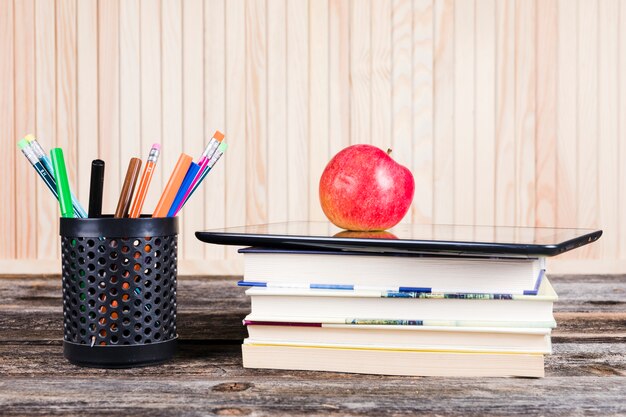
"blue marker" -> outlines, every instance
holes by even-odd
[[[200,168],[199,164],[192,162],[187,172],[172,204],[168,212],[167,217],[173,217],[177,214],[177,210],[183,199],[188,189],[195,178]]]
[[[34,135],[30,134],[23,139],[30,144],[32,150],[36,157],[41,163],[48,172],[52,178],[54,177],[54,173],[52,165],[50,160],[40,144],[39,144]],[[79,218],[86,218],[88,217],[87,213],[73,193],[71,193],[71,197],[73,209],[75,216]]]

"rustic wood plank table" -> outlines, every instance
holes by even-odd
[[[559,327],[554,333],[554,354],[547,358],[546,379],[502,378],[473,379],[394,377],[294,371],[248,370],[241,367],[240,344],[245,335],[241,320],[250,308],[242,288],[235,287],[236,277],[210,278],[180,278],[178,296],[179,307],[178,324],[180,339],[179,354],[166,365],[126,370],[85,369],[71,365],[62,357],[62,319],[60,277],[0,277],[0,415],[110,415],[115,417],[130,415],[320,415],[520,415],[535,414],[565,416],[576,415],[626,415],[626,276],[560,277],[552,276],[552,281],[561,298],[555,308]]]

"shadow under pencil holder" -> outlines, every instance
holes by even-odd
[[[117,368],[149,365],[164,362],[175,354],[177,334],[176,329],[177,245],[178,223],[177,218],[129,218],[117,219],[108,216],[101,218],[60,218],[60,229],[62,252],[62,280],[64,327],[64,357],[76,365],[107,368]]]

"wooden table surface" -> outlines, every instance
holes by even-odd
[[[235,287],[236,278],[179,278],[178,305],[179,354],[171,362],[160,366],[121,370],[86,369],[69,364],[62,356],[62,320],[60,277],[28,277],[0,278],[0,415],[107,415],[119,417],[129,415],[321,415],[517,415],[538,414],[556,416],[585,415],[626,415],[626,276],[561,277],[553,276],[551,280],[561,299],[555,306],[558,327],[553,334],[554,353],[546,359],[546,379],[506,378],[482,378],[478,379],[394,377],[299,371],[251,370],[241,368],[240,344],[246,333],[240,322],[250,309],[242,288]]]

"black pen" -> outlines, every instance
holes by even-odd
[[[92,161],[89,202],[88,215],[89,218],[97,218],[102,216],[102,208],[103,188],[105,163],[101,160],[97,159]]]

